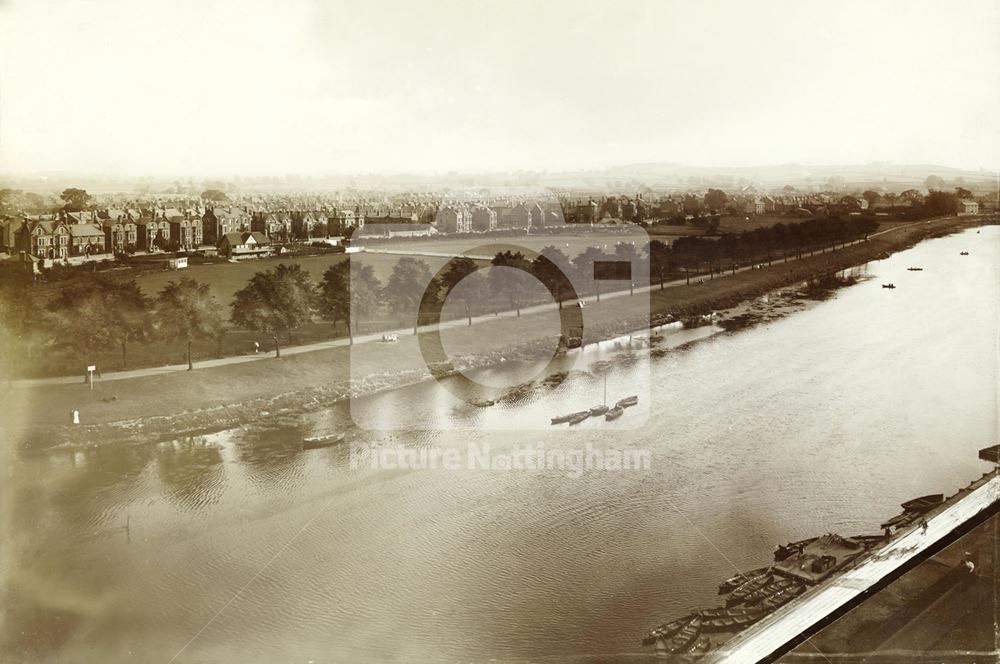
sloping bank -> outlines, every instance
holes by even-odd
[[[102,383],[89,390],[82,384],[10,389],[3,414],[12,439],[28,448],[85,445],[115,442],[144,442],[165,436],[258,423],[263,425],[329,406],[339,401],[431,378],[414,336],[404,336],[394,345],[368,344],[361,354],[344,346],[286,357]],[[588,307],[585,343],[589,343],[664,322],[668,314],[683,317],[728,309],[778,289],[874,260],[927,239],[977,224],[982,220],[947,218],[900,227],[858,245],[690,285],[603,300]],[[463,370],[484,367],[503,361],[536,359],[551,352],[554,312],[543,312],[480,322],[471,327],[452,328],[448,345],[454,367]],[[70,426],[70,410],[79,410],[82,424]]]

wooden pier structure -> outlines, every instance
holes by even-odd
[[[774,661],[922,561],[1000,509],[1000,476],[995,468],[948,499],[938,508],[925,514],[926,528],[923,523],[911,526],[895,535],[882,546],[873,549],[859,561],[841,573],[832,576],[754,625],[739,633],[698,661],[714,664],[756,664]]]

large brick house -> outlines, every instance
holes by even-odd
[[[116,218],[103,219],[102,225],[105,236],[105,246],[115,254],[131,253],[137,250],[138,244],[138,226],[128,215],[123,215]]]
[[[251,215],[244,210],[237,208],[226,209],[222,208],[207,208],[202,217],[202,241],[206,244],[217,246],[224,235],[231,233],[241,233],[251,230]]]
[[[150,252],[168,249],[170,242],[170,223],[165,219],[152,216],[142,216],[136,221],[137,231],[137,250],[145,252]]]
[[[68,224],[61,220],[24,220],[15,234],[14,247],[19,251],[25,252],[29,255],[45,259],[65,259],[69,257],[71,252],[71,236]]]
[[[497,229],[497,214],[493,209],[484,206],[480,206],[473,209],[471,216],[471,230],[479,232],[488,232]]]
[[[440,233],[468,233],[470,230],[470,216],[465,208],[460,207],[447,206],[439,210],[435,222],[435,226]]]
[[[67,225],[70,237],[69,248],[69,256],[85,256],[106,253],[106,238],[104,230],[96,224],[90,223],[72,224]]]

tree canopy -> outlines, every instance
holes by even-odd
[[[276,268],[256,273],[244,288],[237,292],[231,305],[231,322],[238,327],[268,335],[274,340],[276,356],[280,357],[279,336],[286,336],[290,341],[293,331],[312,320],[315,289],[308,273],[297,264],[279,264]]]
[[[485,281],[475,261],[466,257],[458,257],[451,260],[449,268],[441,277],[441,284],[446,293],[455,297],[463,303],[469,326],[472,322],[472,304],[481,297]]]
[[[418,328],[420,317],[420,307],[425,291],[436,292],[438,288],[431,284],[432,276],[429,266],[425,261],[407,256],[400,258],[394,267],[384,291],[384,299],[395,314],[404,317],[413,314],[414,332]]]
[[[57,297],[49,303],[48,308],[52,315],[57,345],[69,348],[83,354],[95,349],[116,345],[121,348],[123,368],[127,365],[127,347],[130,342],[139,342],[147,340],[151,332],[151,323],[148,300],[134,280],[119,281],[100,276],[93,280],[61,289]]]
[[[78,188],[67,188],[62,191],[60,197],[65,203],[64,209],[69,212],[75,212],[83,210],[85,208],[91,197],[86,190]]]
[[[229,201],[229,197],[224,191],[217,189],[207,189],[200,194],[200,196],[203,201],[215,203],[224,203]]]
[[[186,342],[186,351],[189,370],[193,369],[191,346],[193,341],[217,338],[223,328],[223,321],[218,301],[210,294],[209,285],[185,277],[177,281],[171,281],[158,293],[155,309],[159,335],[167,339],[178,339]]]
[[[335,325],[340,321],[346,322],[351,342],[360,321],[370,319],[378,308],[382,295],[382,285],[371,266],[353,261],[348,258],[330,266],[325,272],[320,284],[319,299],[320,313],[329,319]]]

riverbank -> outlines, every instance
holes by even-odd
[[[266,425],[295,418],[304,412],[326,408],[342,400],[430,379],[416,338],[408,335],[391,345],[368,343],[351,348],[342,346],[285,357],[100,383],[90,390],[83,383],[15,388],[8,392],[5,429],[15,433],[14,440],[32,448],[150,440],[163,435],[247,425]],[[948,218],[895,228],[863,243],[733,275],[627,296],[608,298],[588,306],[584,343],[591,343],[668,321],[668,316],[682,318],[729,309],[808,280],[883,257],[927,239],[983,223],[982,219]],[[550,354],[554,312],[548,311],[494,319],[450,330],[448,346],[454,369],[465,371],[506,361],[533,360]],[[69,411],[79,410],[82,424],[69,427]]]

